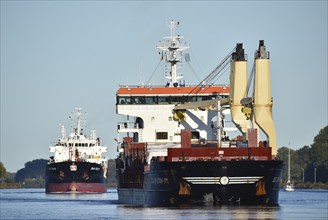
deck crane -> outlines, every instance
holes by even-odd
[[[205,82],[210,85],[228,63],[230,60],[230,93],[228,98],[219,98],[211,100],[181,103],[176,104],[173,110],[173,113],[182,112],[188,109],[217,109],[218,113],[218,141],[222,140],[220,134],[222,130],[220,123],[221,114],[220,111],[222,107],[230,109],[233,122],[241,133],[243,137],[243,141],[247,141],[247,132],[249,128],[256,128],[258,134],[258,130],[261,129],[266,136],[268,144],[272,149],[272,154],[277,155],[276,138],[276,134],[272,114],[272,110],[273,100],[271,96],[270,75],[270,65],[269,52],[267,51],[263,40],[259,40],[259,49],[255,51],[255,69],[254,67],[255,75],[253,85],[253,97],[247,97],[249,86],[247,68],[247,57],[244,52],[243,45],[239,42],[232,52],[229,53],[219,65],[197,86],[197,92],[201,92]],[[257,140],[259,135],[257,134]]]

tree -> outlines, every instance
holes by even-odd
[[[298,159],[298,163],[302,172],[302,178],[298,180],[301,182],[307,182],[312,181],[313,178],[310,179],[309,176],[311,175],[312,171],[309,167],[311,166],[311,161],[310,154],[311,148],[308,146],[304,146],[304,147],[298,150],[297,149]],[[303,172],[304,174],[304,180],[303,177]]]
[[[326,148],[328,144],[328,126],[327,126],[323,128],[319,131],[319,133],[314,139],[314,144],[319,143],[326,144]]]
[[[311,146],[311,152],[310,156],[312,161],[313,170],[315,167],[317,172],[316,174],[317,178],[316,179],[317,182],[328,182],[328,126],[326,126],[326,127],[320,130],[318,135],[314,138],[314,142]]]
[[[297,184],[299,183],[308,182],[315,183],[314,173],[316,170],[316,182],[328,183],[328,125],[322,129],[319,132],[314,138],[313,143],[310,148],[308,145],[296,151],[291,149],[291,180]],[[288,151],[288,147],[283,147],[278,149],[277,158],[284,161],[282,180],[283,184],[287,181]]]
[[[33,179],[44,178],[45,176],[45,171],[48,160],[42,159],[35,159],[37,160],[30,161],[26,163],[25,162],[25,167],[17,171],[15,178],[15,181],[18,182],[23,182],[27,179]]]
[[[0,162],[0,181],[2,178],[2,180],[6,178],[7,174],[7,173],[6,169],[1,161]]]

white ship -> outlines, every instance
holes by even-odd
[[[107,164],[107,157],[103,154],[107,153],[107,147],[100,144],[100,139],[96,136],[96,132],[93,130],[90,136],[84,134],[82,123],[82,119],[83,115],[80,108],[75,108],[76,112],[72,117],[76,124],[71,133],[67,136],[65,127],[61,125],[61,135],[60,139],[56,141],[49,147],[50,151],[55,154],[51,157],[46,169],[46,192],[49,193],[74,192],[89,193],[100,193],[107,192],[106,182]]]

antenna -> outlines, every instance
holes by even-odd
[[[171,35],[172,39],[174,37],[176,37],[176,28],[179,24],[179,22],[174,22],[174,20],[172,19],[169,25],[169,27],[171,31]]]
[[[164,41],[156,47],[164,52],[164,56],[163,57],[168,64],[169,62],[169,66],[166,73],[167,77],[166,78],[170,79],[170,82],[168,83],[170,87],[175,87],[179,86],[178,80],[182,78],[182,74],[178,75],[177,70],[177,64],[181,62],[182,62],[182,51],[187,49],[190,47],[185,44],[181,44],[180,39],[184,37],[177,35],[176,34],[176,28],[180,23],[173,20],[169,23],[170,33],[170,37],[164,37]]]
[[[65,126],[60,124],[61,128],[61,139],[66,139],[66,131]]]
[[[145,84],[143,82],[143,60],[141,60],[140,69],[140,80],[141,84]]]
[[[75,108],[76,112],[77,127],[77,131],[76,132],[78,136],[81,132],[81,112],[80,112],[82,108]]]

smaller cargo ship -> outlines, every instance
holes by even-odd
[[[107,192],[106,182],[107,164],[107,158],[102,155],[107,152],[107,147],[100,144],[100,139],[96,136],[96,132],[92,130],[89,136],[85,135],[83,130],[82,121],[83,115],[80,108],[76,108],[74,113],[70,117],[76,124],[69,136],[66,135],[66,128],[61,124],[61,138],[50,145],[50,152],[54,153],[54,156],[51,156],[46,168],[46,193],[103,193]]]

